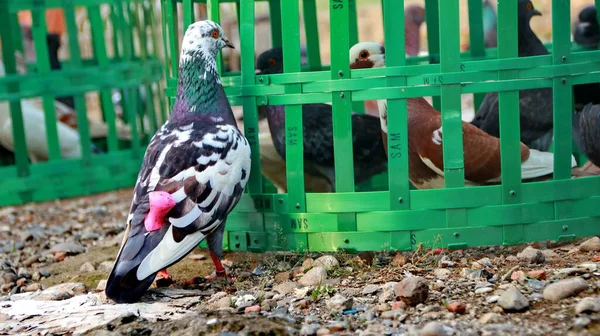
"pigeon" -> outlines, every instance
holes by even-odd
[[[260,151],[261,173],[272,183],[277,190],[277,193],[288,193],[286,162],[279,154],[275,148],[269,128],[268,121],[266,115],[264,119],[258,121],[258,140]],[[322,176],[315,176],[305,172],[304,176],[305,192],[331,192],[331,186],[326,178]],[[243,131],[243,120],[238,120],[238,128]]]
[[[497,48],[497,16],[494,8],[489,0],[483,0],[482,6],[483,16],[483,26],[485,45],[486,48]]]
[[[520,117],[520,132],[521,140],[530,148],[545,151],[549,150],[552,144],[553,136],[553,104],[551,88],[540,88],[538,89],[520,90],[519,95]],[[519,57],[545,55],[549,54],[546,48],[531,29],[529,22],[533,16],[542,15],[529,0],[519,0],[518,7],[519,12],[518,21],[518,49]],[[491,135],[500,137],[498,106],[498,95],[495,91],[485,96],[477,113],[471,123]],[[573,85],[573,93],[575,109],[578,109],[590,102],[600,102],[599,87],[597,83]]]
[[[600,105],[594,105],[590,103],[585,106],[581,112],[577,112],[573,114],[572,130],[573,134],[574,142],[581,152],[585,154],[588,159],[596,166],[600,166]]]
[[[427,52],[420,52],[420,28],[425,21],[425,9],[421,6],[416,4],[412,4],[405,7],[404,12],[405,22],[404,20],[405,30],[405,53],[406,57],[420,56],[427,55]],[[378,113],[376,101],[370,100],[365,100],[365,113],[368,114],[378,115]]]
[[[576,23],[573,34],[575,42],[582,47],[592,49],[597,49],[600,38],[600,28],[597,19],[595,6],[591,5],[584,8],[579,14],[579,22]],[[576,111],[581,111],[585,105],[589,103],[596,104],[600,104],[600,83],[587,83],[573,86],[573,98],[575,105],[574,107]]]
[[[51,70],[62,70],[62,65],[59,60],[58,54],[61,46],[61,36],[57,33],[48,33],[46,36],[46,41],[48,49],[48,55]],[[22,25],[21,28],[25,53],[29,61],[35,60],[36,54],[34,49],[32,32],[30,26]],[[74,97],[70,96],[65,97],[56,97],[56,100],[69,107],[74,110]]]
[[[442,119],[440,112],[434,109],[425,99],[421,98],[407,98],[408,120],[408,140],[409,180],[418,189],[444,188],[443,141]],[[464,165],[465,185],[471,186],[501,183],[500,139],[488,134],[468,123],[462,121],[462,126],[464,150]],[[525,144],[521,143],[520,147],[521,161],[521,174],[523,180],[532,180],[547,176],[553,172],[554,157],[552,153],[542,152],[528,148]],[[372,42],[364,42],[354,45],[350,50],[350,69],[381,67],[385,67],[385,50],[382,45]],[[387,150],[387,100],[378,100],[384,144]],[[572,155],[572,167],[576,165],[575,159]]]
[[[407,56],[415,56],[419,55],[420,45],[420,29],[421,25],[425,22],[425,11],[423,7],[416,4],[412,4],[405,7],[404,13],[405,19],[405,52]]]
[[[332,191],[335,191],[334,149],[333,142],[332,106],[328,104],[303,104],[302,109],[305,172],[312,175],[325,177],[332,186]],[[353,113],[351,117],[355,184],[359,184],[378,174],[387,171],[387,156],[382,145],[379,118],[370,115]],[[268,105],[258,107],[266,113],[274,145],[281,158],[286,159],[285,134],[285,110],[283,105],[276,106]],[[280,46],[263,52],[257,59],[257,70],[264,74],[277,74],[283,72],[283,54]]]
[[[579,45],[589,48],[597,49],[600,39],[600,26],[598,22],[596,10],[594,5],[590,5],[581,10],[578,16],[579,21],[575,25],[573,33],[574,41]]]
[[[548,88],[522,90],[519,93],[521,141],[526,144],[529,148],[546,151],[550,148],[553,136],[553,115],[552,90]],[[519,57],[547,55],[548,51],[530,27],[530,21],[533,16],[542,15],[539,11],[535,9],[530,0],[519,0],[518,7],[518,53]],[[496,137],[500,137],[498,106],[498,92],[489,92],[484,98],[471,124]]]
[[[238,128],[220,80],[216,64],[216,55],[224,47],[233,47],[218,24],[209,20],[195,22],[188,27],[183,38],[180,60],[176,98],[170,117],[152,138],[146,152],[135,187],[123,242],[107,282],[105,292],[107,297],[119,303],[137,302],[151,284],[159,271],[168,276],[165,269],[182,259],[206,238],[216,273],[215,277],[228,277],[221,262],[223,233],[227,216],[239,201],[248,181],[251,165],[251,153],[249,143]]]
[[[490,0],[482,0],[482,16],[484,39],[484,44],[485,48],[497,48],[497,16],[493,5]],[[466,51],[470,50],[470,46],[468,42],[461,45],[461,51]]]

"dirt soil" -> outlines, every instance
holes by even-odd
[[[0,297],[0,334],[28,334],[145,335],[156,334],[187,335],[284,335],[291,334],[312,335],[343,334],[376,335],[591,335],[600,334],[600,239],[595,237],[564,245],[548,242],[508,247],[484,247],[452,252],[441,249],[421,249],[410,252],[366,252],[358,255],[303,253],[226,253],[223,260],[236,282],[208,282],[203,278],[215,271],[206,250],[198,249],[169,270],[176,282],[168,287],[152,288],[139,304],[115,305],[96,287],[107,277],[120,244],[132,189],[127,189],[94,196],[0,209],[0,243],[2,275],[0,282],[5,296]],[[71,319],[67,325],[59,323],[61,315]]]

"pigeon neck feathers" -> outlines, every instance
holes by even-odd
[[[170,121],[177,121],[185,123],[199,119],[210,120],[214,123],[219,122],[235,125],[235,119],[221,83],[216,62],[217,51],[206,38],[200,39],[196,38],[187,40],[188,34],[183,39],[179,70],[179,75],[176,99]]]
[[[530,25],[531,16],[520,14],[518,20],[518,49],[519,57],[530,56],[534,56],[545,55],[549,54],[549,53],[541,41],[533,31]]]
[[[483,3],[483,26],[484,32],[486,32],[497,28],[497,17],[494,9],[492,5],[487,1]]]

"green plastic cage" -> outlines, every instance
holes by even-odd
[[[2,60],[6,75],[0,77],[0,112],[5,134],[12,129],[12,150],[1,150],[0,173],[3,177],[0,183],[0,206],[83,195],[132,186],[135,182],[147,142],[166,118],[163,76],[164,70],[158,54],[162,52],[159,19],[160,7],[147,0],[2,0],[0,4],[0,37],[2,44]],[[48,56],[46,9],[63,9],[66,31],[60,51],[68,55],[60,60],[62,66],[60,70],[52,70]],[[77,119],[76,130],[65,130],[64,124],[58,124],[55,102],[57,96],[73,96],[74,106],[69,110]],[[29,11],[31,15],[31,34],[35,57],[34,63],[25,58],[24,40],[17,16],[20,11]],[[30,153],[41,148],[33,147],[38,140],[47,144],[44,160],[30,160]],[[91,126],[91,116],[94,111],[99,115],[94,125],[100,125],[100,133],[96,134]],[[121,94],[121,117],[112,98],[115,93]],[[64,148],[68,145],[81,150],[73,155],[66,155]],[[46,136],[35,127],[35,120],[44,124]],[[77,134],[69,138],[64,134]]]
[[[459,19],[460,1],[425,0],[429,56],[404,58],[404,0],[381,0],[387,63],[387,68],[349,70],[349,48],[357,41],[357,12],[358,0],[268,0],[272,46],[282,46],[284,51],[284,74],[255,76],[256,8],[261,1],[248,0],[228,1],[163,0],[165,47],[168,56],[167,95],[172,103],[175,95],[180,36],[189,24],[202,18],[194,16],[196,6],[206,4],[209,19],[219,22],[223,2],[235,2],[239,25],[241,69],[238,73],[220,72],[232,106],[243,106],[244,130],[253,150],[252,173],[246,194],[227,222],[225,245],[231,250],[265,251],[270,250],[312,251],[411,250],[422,244],[455,249],[487,245],[508,245],[548,239],[561,241],[600,233],[600,177],[571,179],[570,157],[573,151],[571,129],[572,85],[600,81],[600,52],[575,48],[570,39],[570,1],[552,0],[552,43],[548,45],[551,55],[517,59],[517,1],[498,3],[498,49],[485,50],[483,37],[481,0],[468,0],[468,19],[470,31],[470,52],[460,53]],[[329,102],[333,104],[336,193],[305,193],[301,142],[286,143],[288,193],[279,194],[266,191],[261,174],[257,128],[257,105],[286,105],[286,137],[302,137],[301,104]],[[499,92],[501,104],[501,127],[502,185],[465,188],[462,149],[461,94],[473,94],[477,105],[486,92]],[[555,171],[552,181],[521,183],[519,169],[518,90],[541,87],[553,88],[555,137],[553,147],[555,155]],[[444,157],[445,189],[414,190],[408,180],[406,97],[433,96],[434,105],[442,112],[445,138]],[[364,100],[388,99],[390,147],[399,148],[400,155],[390,156],[385,190],[360,191],[354,186],[350,118],[351,111],[362,111]],[[331,65],[321,65],[317,14],[324,9],[329,13]],[[300,29],[305,31],[308,63],[304,68],[300,64]]]

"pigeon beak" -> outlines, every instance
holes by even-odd
[[[535,16],[542,16],[542,13],[536,9],[533,9],[532,12],[532,14],[530,15]]]
[[[235,49],[234,45],[228,40],[227,39],[223,39],[223,40],[225,43],[225,47],[229,47],[230,48]]]

